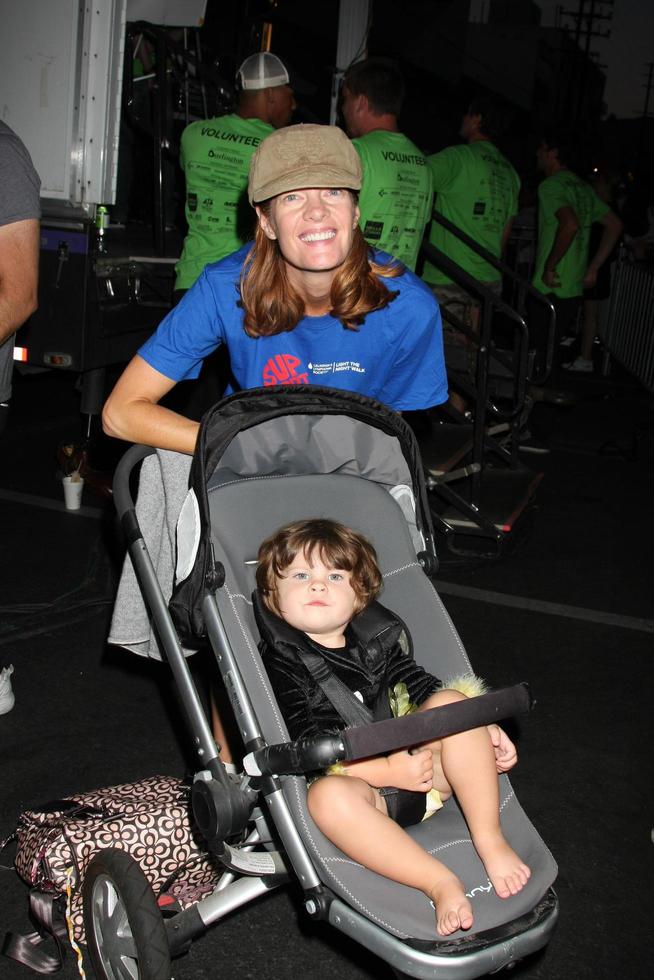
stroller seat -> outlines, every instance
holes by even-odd
[[[458,635],[437,594],[420,565],[400,506],[388,491],[364,478],[345,475],[299,475],[235,480],[227,485],[209,488],[209,507],[215,518],[214,555],[225,567],[225,584],[216,597],[228,635],[240,633],[244,640],[238,662],[266,742],[272,744],[288,741],[288,733],[270,687],[256,645],[257,635],[250,598],[255,585],[253,563],[260,541],[290,520],[314,517],[330,517],[360,531],[374,543],[385,582],[381,600],[404,620],[412,635],[416,660],[443,680],[469,673],[472,669]],[[534,908],[556,877],[556,864],[519,804],[507,777],[501,776],[501,808],[503,831],[512,845],[532,869],[532,877],[523,891],[509,900],[499,900],[474,849],[463,816],[453,798],[431,818],[408,831],[428,851],[438,857],[461,878],[472,901],[475,918],[474,932],[489,930]],[[285,777],[284,792],[305,845],[326,884],[371,919],[399,937],[435,941],[434,910],[423,894],[370,872],[343,855],[313,824],[306,808],[306,783],[302,777]]]
[[[190,488],[178,521],[176,586],[168,611],[143,555],[143,545],[134,528],[134,513],[117,488],[115,498],[130,540],[130,552],[140,584],[177,681],[202,768],[195,779],[220,787],[219,757],[207,758],[215,748],[186,667],[181,644],[200,634],[209,639],[248,755],[290,740],[257,648],[258,637],[252,606],[257,551],[261,541],[290,520],[326,516],[352,527],[373,541],[385,583],[380,599],[405,622],[412,638],[415,659],[444,682],[473,671],[455,628],[425,570],[437,567],[422,467],[413,433],[398,414],[363,396],[311,386],[280,387],[231,395],[204,416],[191,471]],[[454,798],[433,816],[407,831],[426,851],[438,857],[459,876],[472,903],[475,919],[473,929],[446,937],[436,935],[434,908],[422,893],[379,876],[351,860],[320,833],[307,810],[305,776],[279,774],[295,770],[273,768],[249,785],[260,794],[252,814],[257,829],[246,840],[247,846],[279,851],[284,868],[297,879],[305,894],[305,907],[383,958],[402,976],[463,980],[492,972],[547,945],[559,911],[552,887],[557,869],[553,857],[522,809],[506,776],[500,776],[501,820],[506,838],[533,870],[529,882],[517,896],[499,900],[472,845],[465,820]],[[257,877],[256,862],[248,880],[235,880],[231,871],[211,897],[200,901],[194,920],[189,909],[174,920],[181,935],[190,935],[274,886]],[[129,484],[129,469],[116,480]]]

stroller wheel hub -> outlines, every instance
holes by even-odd
[[[209,773],[204,772],[195,777],[192,789],[191,798],[193,815],[198,829],[212,849],[222,850],[221,845],[228,838],[240,833],[246,826],[252,806],[251,794],[245,793],[239,786],[226,776],[224,782],[211,777]]]

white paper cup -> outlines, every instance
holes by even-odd
[[[66,508],[70,510],[75,510],[80,509],[82,494],[84,483],[83,479],[74,480],[69,476],[65,476],[63,480],[64,495]]]

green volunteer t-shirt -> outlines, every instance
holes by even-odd
[[[589,242],[592,223],[600,220],[610,210],[608,205],[602,202],[588,183],[569,170],[563,170],[544,179],[538,188],[538,242],[533,284],[542,293],[551,293],[560,298],[577,297],[583,295],[583,280],[589,261]],[[554,243],[558,226],[556,211],[565,206],[573,208],[580,226],[568,250],[556,266],[556,275],[561,285],[549,288],[542,280],[544,266]]]
[[[520,180],[513,166],[493,144],[485,139],[465,145],[453,146],[427,158],[435,193],[434,209],[499,259],[501,253],[503,233],[508,221],[516,215]],[[492,282],[502,278],[497,270],[434,220],[430,228],[428,241],[480,282]],[[427,261],[422,275],[425,281],[432,284],[452,283],[451,278]]]
[[[255,215],[247,200],[247,187],[250,159],[262,140],[273,131],[273,127],[258,119],[245,119],[234,114],[194,122],[185,128],[181,140],[180,161],[185,172],[186,190],[185,211],[188,229],[181,256],[176,266],[176,289],[187,289],[194,283],[206,264],[220,259],[241,247],[251,237]]]
[[[425,157],[407,137],[400,133],[378,130],[352,140],[360,158],[363,170],[363,181],[359,199],[361,213],[360,226],[367,241],[374,247],[391,254],[414,271],[425,227],[431,213],[432,195],[431,180]]]

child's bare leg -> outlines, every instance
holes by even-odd
[[[226,730],[222,720],[225,715],[224,695],[222,698],[222,704],[218,692],[214,686],[210,692],[211,719],[213,736],[216,743],[220,748],[220,754],[221,760],[225,763],[235,763],[234,753]]]
[[[516,894],[525,886],[531,873],[529,868],[519,857],[505,839],[501,829],[499,813],[499,785],[494,752],[488,731],[483,727],[459,733],[432,744],[434,752],[434,787],[446,798],[454,792],[468,824],[472,840],[498,896],[504,899]],[[443,690],[432,696],[421,706],[420,710],[462,700],[466,697],[457,691]]]
[[[387,816],[385,803],[379,793],[358,777],[334,775],[319,779],[309,787],[308,804],[312,818],[323,833],[349,857],[373,871],[397,882],[419,889],[432,899],[436,908],[437,932],[442,935],[449,935],[459,929],[469,929],[473,921],[472,907],[465,895],[460,881],[447,867],[427,853],[397,824]]]

